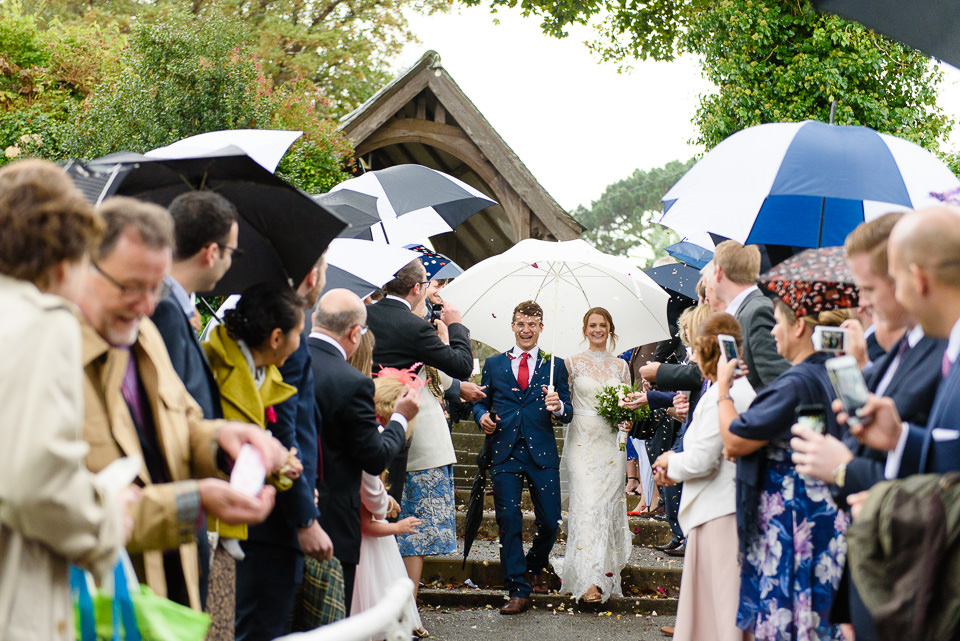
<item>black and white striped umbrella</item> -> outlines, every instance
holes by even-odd
[[[369,234],[364,233],[354,237],[376,240],[385,240],[392,244],[407,244],[438,234],[451,231],[474,214],[497,203],[476,189],[458,179],[436,170],[416,164],[405,164],[369,172],[335,186],[330,193],[347,190],[376,197],[376,211],[379,221],[369,227]]]

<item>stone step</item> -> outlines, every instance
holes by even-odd
[[[667,543],[672,538],[672,534],[667,523],[648,518],[628,517],[628,526],[633,533],[633,545],[638,546],[649,546]],[[499,535],[499,530],[493,509],[486,509],[478,531],[477,538],[490,540],[497,539]],[[536,530],[535,517],[531,511],[525,511],[523,517],[523,530],[525,539],[530,540]],[[461,536],[465,530],[466,509],[458,509],[456,513],[457,531]],[[558,535],[558,541],[565,541],[566,534],[562,526]]]
[[[620,615],[676,615],[677,598],[657,596],[637,597],[611,597],[604,603],[597,602],[587,603],[575,600],[572,596],[561,596],[557,594],[537,595],[532,596],[532,609],[537,610],[553,611],[559,614],[574,614],[579,612],[603,614],[608,613]],[[418,602],[423,605],[451,608],[481,608],[498,609],[505,604],[507,597],[504,591],[465,587],[453,588],[421,587],[418,592]]]

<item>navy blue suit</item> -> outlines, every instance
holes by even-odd
[[[546,567],[550,551],[555,541],[561,516],[559,472],[559,455],[552,425],[552,414],[545,408],[543,387],[549,383],[550,365],[541,352],[527,388],[521,390],[512,370],[511,360],[506,353],[493,356],[485,360],[480,385],[487,386],[486,397],[474,405],[474,417],[478,424],[483,415],[494,410],[498,426],[489,438],[491,447],[491,467],[497,520],[500,534],[500,552],[504,586],[512,597],[529,598],[531,587],[524,577],[527,570],[539,573]],[[521,497],[526,478],[534,508],[537,528],[531,549],[525,558],[523,551]],[[554,357],[554,385],[563,405],[563,412],[558,419],[569,424],[573,412],[570,398],[568,372],[562,359]]]
[[[284,634],[297,589],[302,580],[303,558],[297,536],[298,529],[320,516],[313,499],[317,476],[319,412],[314,395],[314,382],[308,339],[310,322],[308,318],[299,348],[287,358],[280,370],[285,382],[297,388],[297,394],[275,407],[277,421],[272,427],[273,435],[288,448],[296,447],[304,469],[288,491],[278,493],[275,508],[263,523],[249,528],[247,540],[242,545],[247,558],[237,565],[236,641],[253,641],[274,639]]]
[[[933,439],[933,430],[937,428],[960,429],[960,363],[955,363],[938,387],[929,418],[925,427],[909,424],[909,430],[900,468],[900,477],[918,473],[943,473],[960,470],[960,439],[937,441]]]

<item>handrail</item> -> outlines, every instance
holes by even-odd
[[[360,613],[310,631],[290,634],[279,638],[274,641],[366,641],[370,639],[385,639],[389,641],[410,641],[414,624],[408,618],[408,604],[412,601],[414,585],[409,578],[403,578],[395,581],[388,589],[384,597],[374,606]]]

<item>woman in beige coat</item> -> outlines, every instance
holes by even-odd
[[[118,547],[124,543],[124,525],[121,507],[96,481],[83,462],[89,448],[81,437],[83,418],[80,330],[68,299],[76,300],[88,265],[88,253],[99,237],[101,224],[88,203],[64,173],[53,163],[31,159],[0,168],[0,308],[4,311],[0,324],[0,450],[0,637],[6,641],[72,639],[74,631],[67,565],[72,563],[101,574],[112,569]],[[124,504],[137,495],[132,489],[121,496]]]

